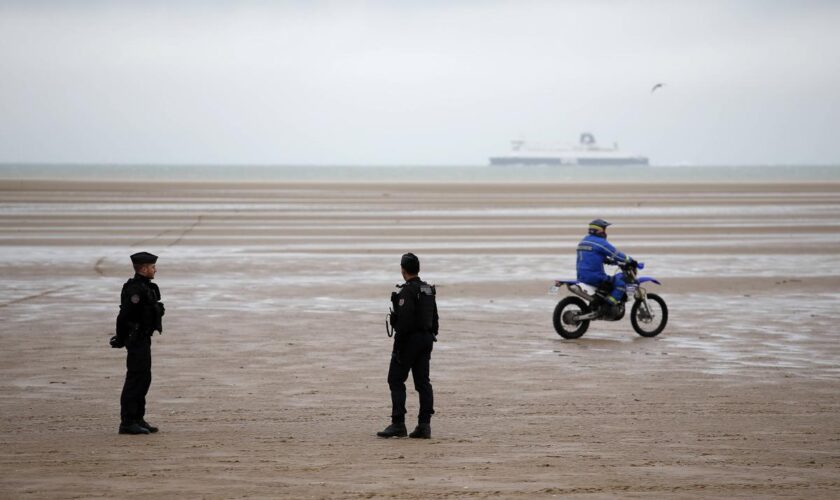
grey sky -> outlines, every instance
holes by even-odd
[[[625,150],[649,155],[656,164],[840,163],[840,1],[642,1],[636,2],[578,1],[204,2],[0,1],[0,162],[245,163],[408,164],[483,164],[489,155],[505,152],[511,138],[575,141],[581,131],[592,131],[602,143],[618,141]],[[658,81],[667,85],[652,95],[649,88]]]

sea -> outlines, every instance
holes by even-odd
[[[840,182],[840,165],[714,165],[704,166],[668,165],[646,166],[497,166],[475,165],[364,165],[348,166],[326,165],[236,165],[54,164],[23,164],[7,163],[0,165],[0,181],[17,179],[127,181],[286,182],[353,182],[366,183],[389,182],[470,183],[637,183],[707,182],[712,183],[745,182]]]

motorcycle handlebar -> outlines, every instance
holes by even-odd
[[[633,261],[629,263],[616,264],[620,267],[624,269],[629,268],[627,267],[635,266],[636,269],[640,270],[644,269],[645,266],[643,262]]]

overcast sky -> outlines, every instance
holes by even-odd
[[[510,138],[575,142],[581,131],[593,132],[600,142],[649,156],[654,164],[717,164],[840,163],[840,1],[433,1],[187,1],[153,2],[0,0],[0,162],[363,164],[484,164],[490,155],[508,151]],[[659,81],[666,85],[652,94],[649,89]]]

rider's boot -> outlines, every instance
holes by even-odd
[[[610,319],[617,320],[621,312],[620,306],[613,304],[615,305],[610,305],[609,309],[608,316]]]
[[[603,316],[608,319],[615,318],[617,317],[620,311],[620,306],[617,300],[613,296],[608,296],[604,304],[603,310]]]
[[[602,313],[601,308],[605,305],[604,301],[601,297],[597,296],[589,303],[589,312],[596,312],[599,317]]]

